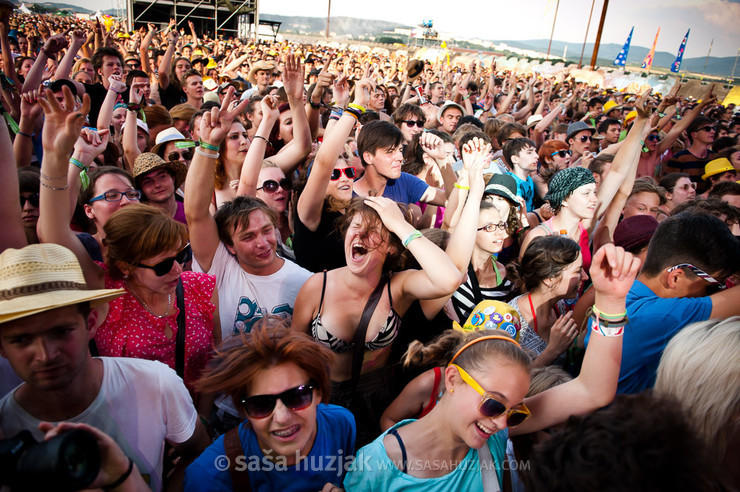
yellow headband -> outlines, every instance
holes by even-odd
[[[505,336],[495,335],[490,335],[477,338],[467,343],[457,351],[457,352],[450,361],[449,364],[452,364],[455,360],[464,350],[473,345],[481,341],[486,340],[502,340],[510,342],[521,348],[520,344],[511,338]]]

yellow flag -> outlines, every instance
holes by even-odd
[[[444,41],[442,41],[441,46],[442,49],[446,49],[447,47],[446,42]]]

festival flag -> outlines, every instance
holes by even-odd
[[[682,62],[682,59],[685,49],[688,38],[689,37],[690,29],[689,29],[684,37],[677,54],[676,60],[675,60],[670,69],[673,73],[679,73]]]
[[[626,58],[627,58],[634,29],[634,26],[633,26],[624,45],[622,49],[615,59],[613,63],[615,65],[624,67],[626,63]]]
[[[656,46],[660,30],[659,26],[654,42],[650,51],[643,61],[641,67],[641,68],[646,69],[650,69],[652,64]]]

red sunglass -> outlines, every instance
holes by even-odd
[[[330,180],[335,181],[340,179],[342,172],[349,179],[353,179],[356,174],[356,170],[353,166],[341,169],[333,169]]]

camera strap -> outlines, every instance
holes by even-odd
[[[186,317],[184,299],[184,291],[182,278],[179,278],[176,290],[176,301],[178,309],[177,323],[175,371],[184,380],[185,343],[186,327]]]
[[[366,333],[370,320],[381,297],[383,288],[386,284],[390,282],[389,277],[383,275],[374,290],[371,294],[363,310],[354,338],[352,369],[352,373],[350,385],[351,391],[351,398],[354,398],[355,391],[359,382],[361,370],[364,358]]]
[[[242,492],[251,492],[252,489],[248,473],[246,469],[236,470],[239,456],[243,458],[244,452],[239,434],[240,425],[235,426],[224,434],[224,450],[229,462],[229,471],[232,483],[232,490]],[[249,428],[249,421],[244,424]]]

